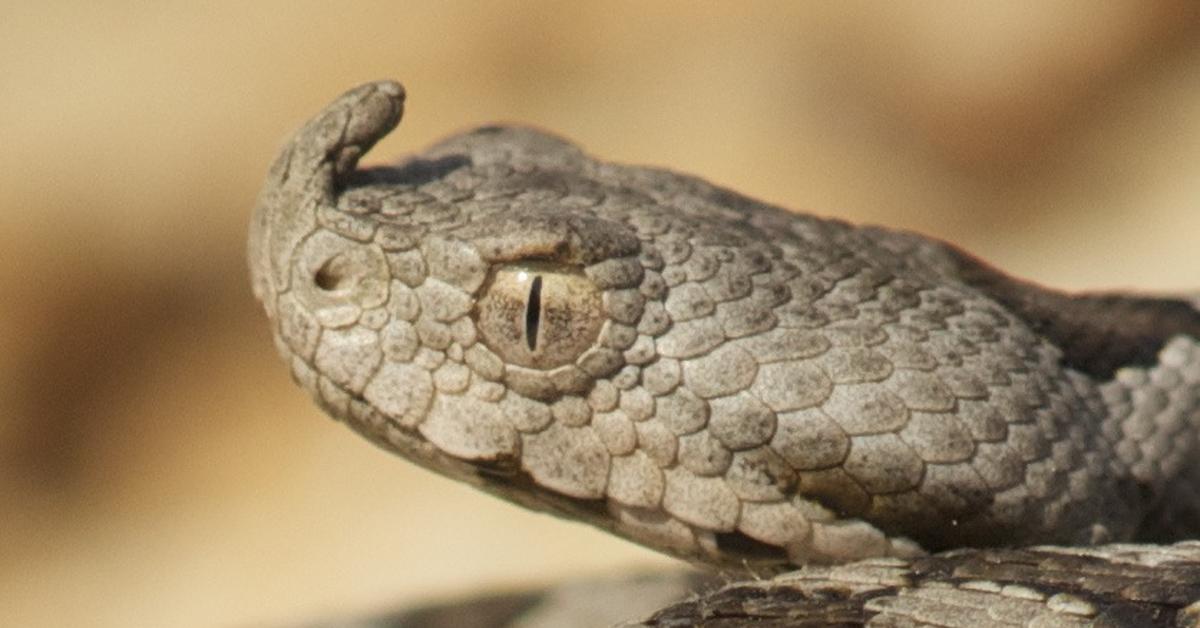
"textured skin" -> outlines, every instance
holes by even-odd
[[[376,83],[346,93],[298,131],[272,167],[252,221],[249,253],[253,284],[293,375],[325,410],[388,450],[520,504],[579,519],[684,559],[763,573],[793,565],[838,563],[871,557],[914,557],[951,548],[1183,539],[1200,529],[1196,504],[1200,410],[1200,315],[1194,302],[1105,295],[1070,296],[1014,280],[947,245],[915,235],[790,213],[674,172],[598,162],[562,139],[527,128],[487,127],[450,138],[396,167],[356,171],[357,159],[400,121],[404,91],[395,83]],[[540,311],[518,301],[534,274],[545,279]]]
[[[1113,545],[1091,548],[1054,548],[959,550],[913,559],[871,559],[839,567],[808,567],[765,581],[733,583],[699,597],[664,608],[645,621],[626,625],[665,628],[754,626],[758,628],[781,627],[869,626],[873,627],[936,626],[944,628],[1125,626],[1135,628],[1200,626],[1200,542],[1186,542],[1171,546]]]

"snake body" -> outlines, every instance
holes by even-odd
[[[764,574],[802,565],[828,581],[836,564],[862,560],[877,575],[952,548],[998,548],[1044,544],[1080,547],[1122,541],[1163,542],[1195,537],[1200,523],[1200,300],[1112,294],[1066,294],[1012,278],[950,245],[912,234],[788,212],[679,173],[596,161],[562,138],[528,128],[492,126],[454,136],[393,167],[356,169],[358,158],[400,122],[405,91],[396,83],[379,82],[344,93],[297,132],[272,166],[252,220],[248,252],[253,284],[294,377],[327,412],[389,451],[522,505],[580,520],[689,561]],[[1197,561],[1195,547],[1138,553]],[[1131,546],[1089,555],[1121,565]]]

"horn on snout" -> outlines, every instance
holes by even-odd
[[[401,84],[391,81],[381,81],[362,85],[343,94],[305,124],[283,148],[271,168],[253,214],[248,249],[254,292],[269,310],[273,305],[273,295],[286,288],[289,280],[288,263],[292,252],[301,239],[315,228],[317,210],[320,206],[333,204],[340,180],[354,170],[360,157],[378,141],[396,127],[402,117],[405,92]]]

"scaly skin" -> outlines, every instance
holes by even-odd
[[[296,378],[327,412],[402,457],[524,505],[579,519],[684,559],[759,572],[876,557],[915,557],[952,548],[1182,539],[1200,528],[1195,502],[1176,498],[1196,490],[1200,391],[1200,311],[1186,301],[1107,295],[1070,296],[1014,280],[947,245],[914,235],[785,212],[685,175],[594,160],[564,140],[528,128],[488,127],[448,139],[396,167],[356,171],[357,159],[400,121],[404,94],[398,84],[377,82],[344,94],[298,132],[271,169],[251,226],[250,259],[254,288],[272,321],[277,344]]]
[[[836,567],[807,567],[769,580],[732,583],[699,596],[661,609],[645,621],[623,625],[662,628],[706,627],[803,628],[838,626],[973,628],[1011,627],[1080,628],[1089,627],[1180,628],[1200,626],[1200,543],[1192,541],[1169,546],[1111,545],[1097,547],[960,550],[911,559],[870,559]]]

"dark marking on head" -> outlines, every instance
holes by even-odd
[[[1159,352],[1170,339],[1179,335],[1200,338],[1200,314],[1185,301],[1109,294],[1076,296],[1064,316],[1040,318],[1036,323],[1047,336],[1059,338],[1064,352],[1064,363],[1103,380],[1111,379],[1117,369],[1128,366],[1150,367],[1156,364]]]
[[[456,154],[434,159],[423,159],[417,158],[404,162],[397,166],[386,166],[361,169],[349,173],[344,179],[344,187],[349,188],[380,184],[417,186],[441,179],[457,169],[472,166],[472,161],[468,155]]]
[[[1013,278],[962,251],[948,248],[963,280],[997,301],[1062,350],[1062,364],[1102,381],[1110,381],[1121,367],[1151,367],[1157,362],[1159,352],[1170,339],[1180,335],[1200,339],[1200,312],[1184,300],[1109,294],[1067,294]]]

